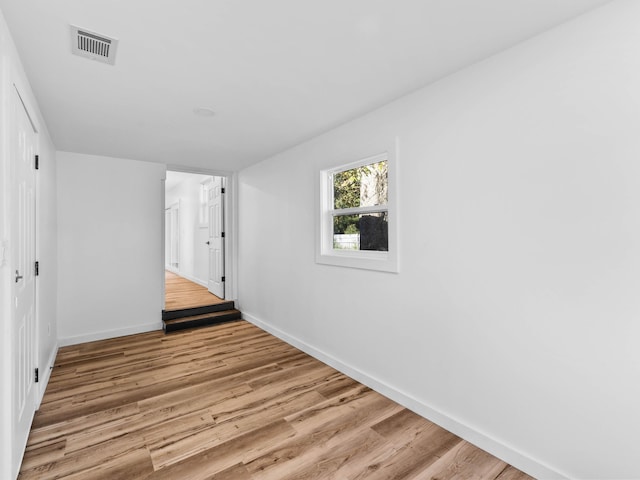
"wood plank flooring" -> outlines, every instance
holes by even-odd
[[[190,281],[171,272],[165,270],[165,311],[178,310],[218,304],[225,301],[210,293],[205,287]]]
[[[192,330],[170,335],[154,332],[61,348],[40,410],[36,413],[19,479],[234,480],[341,479],[345,480],[426,479],[526,480],[532,478],[496,458],[250,324],[240,320],[208,329]]]

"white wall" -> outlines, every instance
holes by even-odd
[[[640,478],[637,446],[640,432],[640,128],[640,2],[618,1],[452,76],[348,124],[239,173],[239,300],[245,317],[282,336],[536,476],[605,479]],[[400,274],[389,274],[314,264],[319,170],[368,154],[372,144],[399,138]]]
[[[58,331],[61,345],[65,345],[147,331],[161,328],[161,313],[163,302],[162,244],[163,240],[162,209],[164,165],[152,163],[63,152],[58,152],[58,252],[59,270]]]
[[[181,182],[174,187],[166,191],[165,202],[165,208],[179,202],[180,206],[180,253],[179,274],[203,285],[207,285],[208,275],[208,248],[206,244],[208,240],[208,227],[201,227],[199,220],[200,192],[201,182],[211,176],[193,174],[187,179]]]
[[[41,159],[41,168],[37,175],[37,258],[41,264],[41,275],[37,278],[36,353],[36,363],[41,373],[37,396],[40,401],[45,389],[50,369],[57,350],[56,324],[57,276],[56,241],[56,187],[55,183],[56,167],[55,150],[27,79],[4,19],[0,12],[0,247],[6,246],[5,263],[0,255],[0,479],[15,477],[11,471],[13,450],[23,447],[14,440],[11,424],[12,378],[11,374],[14,367],[12,308],[13,269],[12,246],[9,241],[13,207],[9,195],[11,188],[11,175],[9,163],[12,142],[11,131],[11,108],[17,88],[37,129],[37,149]]]

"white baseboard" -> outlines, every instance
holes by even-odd
[[[174,269],[173,273],[190,281],[206,288],[208,288],[208,285],[206,281],[197,278]]]
[[[208,289],[208,285],[207,282],[199,279],[190,275],[189,275],[182,273],[178,273],[178,275],[204,287]]]
[[[106,330],[83,335],[79,335],[70,337],[59,337],[58,342],[60,347],[101,340],[109,339],[118,337],[159,330],[163,329],[161,321],[153,322],[154,323],[143,324],[125,328]]]
[[[42,367],[42,371],[40,372],[38,397],[36,409],[39,408],[45,393],[55,362],[55,361],[59,347],[57,343],[52,350],[52,352],[46,363]]]
[[[350,377],[367,386],[447,430],[532,476],[539,479],[565,479],[569,477],[530,457],[525,454],[458,420],[391,386],[387,383],[368,374],[350,366],[339,359],[283,331],[269,323],[243,311],[242,315],[245,320],[268,332]]]

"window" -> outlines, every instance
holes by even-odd
[[[330,169],[321,172],[321,222],[319,245],[316,257],[318,263],[386,271],[397,272],[397,257],[395,237],[395,213],[393,209],[393,157],[388,152]]]

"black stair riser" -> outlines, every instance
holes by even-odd
[[[217,312],[222,311],[229,310],[234,308],[234,301],[230,301],[214,305],[199,307],[177,310],[173,310],[169,311],[163,310],[162,315],[162,320],[168,320],[185,317]]]
[[[208,326],[226,322],[241,319],[241,312],[234,312],[228,314],[207,318],[202,318],[191,321],[186,321],[174,324],[172,323],[164,323],[164,329],[165,333],[203,326]]]

